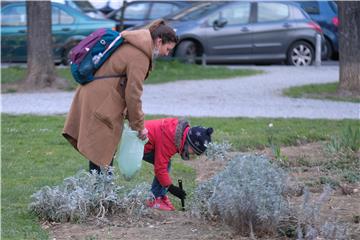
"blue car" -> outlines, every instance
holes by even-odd
[[[307,12],[309,16],[321,26],[325,39],[325,44],[323,52],[323,59],[338,59],[338,13],[337,4],[333,1],[297,1],[298,4]]]
[[[99,28],[115,28],[115,21],[103,19],[94,19],[75,9],[64,4],[52,2],[52,26],[53,54],[54,62],[68,64],[68,55],[71,49],[92,32]],[[26,6],[25,2],[2,2],[1,13],[1,62],[27,62],[27,39]]]

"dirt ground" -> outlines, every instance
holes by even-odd
[[[161,212],[156,210],[152,210],[149,215],[134,222],[129,222],[128,219],[123,219],[119,216],[115,216],[105,222],[105,220],[93,219],[81,224],[75,224],[67,223],[63,224],[51,223],[43,223],[43,228],[47,229],[50,233],[51,239],[78,239],[95,240],[122,239],[126,240],[149,239],[158,240],[171,239],[180,239],[184,240],[197,239],[202,240],[209,239],[251,239],[239,235],[231,229],[220,223],[206,222],[190,217],[189,212],[176,211],[174,212]],[[328,160],[321,143],[314,143],[299,146],[282,148],[281,151],[282,155],[287,157],[290,171],[290,179],[289,185],[293,184],[293,191],[290,195],[289,201],[292,206],[301,206],[303,199],[302,193],[304,184],[311,185],[310,190],[312,198],[316,199],[321,194],[323,186],[317,182],[319,177],[328,174],[321,171],[318,166],[320,162]],[[341,182],[321,211],[322,216],[336,216],[338,221],[347,224],[351,235],[351,239],[360,239],[360,225],[359,221],[360,211],[360,184],[346,184]],[[195,168],[197,175],[196,182],[204,181],[210,178],[225,167],[226,162],[205,160],[205,158],[200,158],[195,161],[189,161],[185,163]],[[250,153],[252,154],[264,154],[270,157],[273,157],[269,148],[262,151]],[[261,239],[287,239],[285,238],[267,237]]]

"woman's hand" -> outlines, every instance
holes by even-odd
[[[144,129],[138,132],[138,136],[141,140],[145,141],[143,140],[146,140],[148,133],[148,131],[145,127]]]

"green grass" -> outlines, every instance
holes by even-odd
[[[268,124],[272,122],[273,126],[271,129],[273,136],[273,141],[282,146],[291,146],[318,141],[330,140],[331,136],[340,134],[345,126],[351,126],[359,128],[359,122],[355,120],[343,120],[339,121],[323,120],[288,119],[275,119],[259,118],[255,119],[245,118],[191,118],[191,123],[197,125],[212,126],[214,129],[215,142],[217,140],[224,139],[229,140],[235,150],[245,151],[255,149],[262,149],[268,145],[269,128]]]
[[[209,66],[205,67],[200,65],[190,64],[185,64],[175,61],[171,61],[167,62],[163,61],[159,61],[155,63],[154,71],[150,75],[149,79],[145,80],[145,84],[163,83],[168,82],[179,80],[190,80],[213,79],[223,79],[227,78],[248,76],[256,74],[262,73],[262,71],[249,69],[231,69],[224,67],[213,67]]]
[[[2,115],[1,122],[2,126],[1,131],[2,140],[1,149],[2,164],[1,201],[2,220],[1,239],[48,239],[47,232],[41,229],[36,216],[30,214],[27,209],[31,195],[45,185],[53,186],[61,183],[65,177],[73,176],[79,169],[88,169],[88,162],[70,146],[61,135],[62,128],[65,120],[65,116],[49,116],[45,117],[24,115],[18,116]],[[340,134],[344,126],[358,127],[358,122],[349,120],[335,121],[326,120],[276,119],[219,118],[189,118],[192,125],[212,126],[215,130],[214,135],[214,141],[220,141],[227,138],[233,144],[234,150],[262,148],[267,144],[268,124],[273,122],[274,138],[280,145],[292,145],[301,142],[308,142],[322,140],[329,140],[332,135]],[[195,186],[195,171],[189,167],[184,165],[177,157],[172,166],[172,176],[175,181],[179,178],[183,179],[186,190],[191,193]],[[144,162],[141,172],[133,181],[127,182],[119,179],[119,183],[130,187],[144,181],[151,183],[153,175],[153,169],[151,165]],[[179,207],[179,201],[174,199],[175,206]],[[159,118],[159,116],[152,116],[149,118]]]
[[[145,82],[145,84],[149,84],[162,83],[174,81],[179,80],[190,80],[213,79],[221,79],[235,77],[248,76],[256,74],[262,73],[262,71],[247,69],[229,69],[225,67],[206,67],[198,65],[184,64],[177,61],[159,61],[155,62],[155,66],[156,65],[154,69],[151,73],[149,77]],[[26,68],[18,67],[12,67],[8,68],[1,68],[1,83],[15,83],[25,79],[26,75]],[[74,89],[77,85],[71,76],[70,69],[67,67],[64,68],[57,68],[56,71],[58,76],[68,80],[71,86],[71,89]]]
[[[313,84],[294,87],[289,88],[284,90],[283,94],[290,97],[299,98],[325,99],[338,101],[359,102],[360,102],[360,98],[359,97],[355,97],[341,96],[337,95],[338,81],[333,83],[317,84]]]

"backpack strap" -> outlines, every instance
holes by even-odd
[[[119,92],[121,96],[121,97],[125,98],[125,90],[127,82],[127,80],[126,76],[127,76],[124,72],[123,74],[117,75],[112,75],[104,76],[94,77],[93,80],[99,80],[108,78],[112,78],[121,77],[119,78],[125,77],[125,79],[121,79],[120,83],[120,87]]]
[[[104,76],[94,77],[93,80],[103,79],[110,78],[122,77],[126,77],[126,75],[124,72],[123,74],[117,75],[112,75]]]

